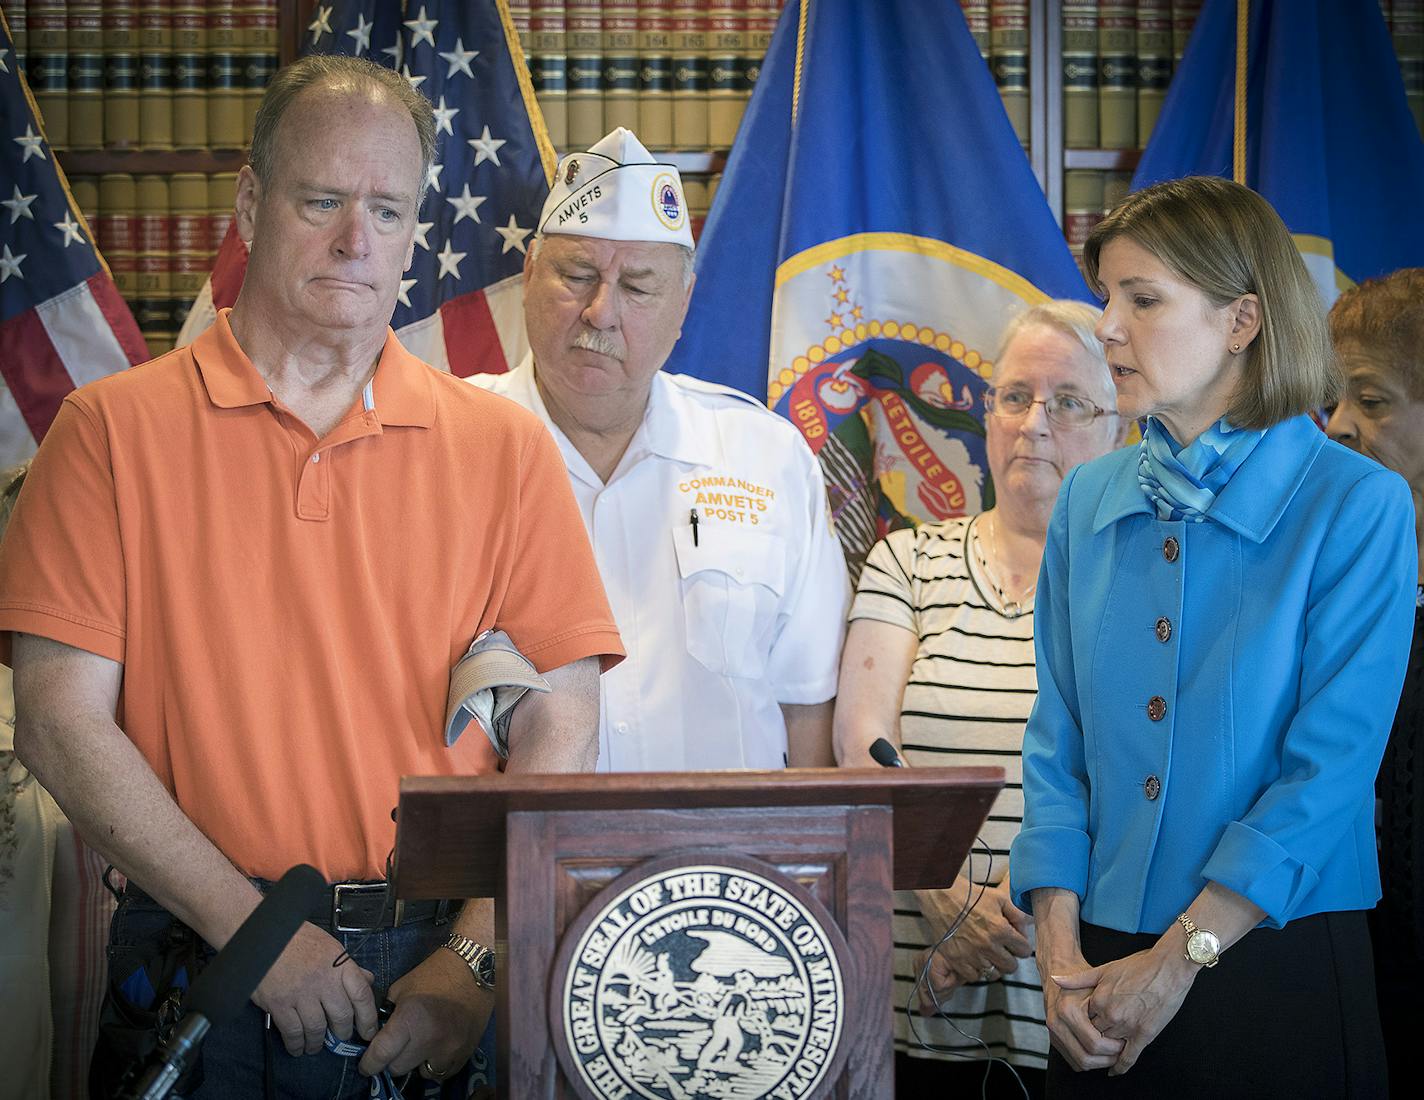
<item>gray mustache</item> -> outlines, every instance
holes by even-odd
[[[610,337],[595,329],[587,328],[580,331],[573,340],[573,347],[578,349],[585,350],[622,362],[624,358],[622,347]]]

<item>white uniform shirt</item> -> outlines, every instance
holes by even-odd
[[[845,560],[830,525],[820,466],[795,427],[741,392],[684,376],[656,374],[644,419],[606,485],[550,418],[535,384],[531,356],[505,375],[474,376],[469,381],[516,401],[543,418],[563,454],[628,658],[601,677],[600,771],[670,771],[783,767],[787,749],[786,726],[778,704],[815,704],[834,697],[849,592]]]

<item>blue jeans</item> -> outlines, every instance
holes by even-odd
[[[266,1015],[249,1001],[238,1018],[209,1032],[201,1048],[202,1066],[201,1082],[184,1095],[185,1100],[263,1100],[267,1064],[271,1064],[276,1097],[286,1100],[369,1100],[373,1082],[356,1071],[359,1058],[341,1056],[325,1050],[313,1055],[289,1056],[277,1032],[266,1028]],[[374,996],[379,1006],[393,982],[424,960],[448,936],[449,926],[427,919],[372,933],[333,933],[356,963],[374,973]],[[146,898],[129,895],[121,901],[112,921],[108,953],[111,974],[126,974],[163,943],[174,917]],[[413,1074],[403,1092],[407,1100],[419,1097],[463,1100],[476,1088],[494,1082],[495,1046],[493,1019],[468,1065],[438,1086]],[[213,952],[204,944],[201,958],[210,958]]]

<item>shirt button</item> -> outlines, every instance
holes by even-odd
[[[1150,719],[1154,722],[1159,722],[1165,717],[1167,710],[1167,705],[1165,699],[1160,696],[1153,696],[1149,701],[1147,708],[1147,712]]]
[[[313,464],[319,463],[321,456],[319,452],[312,455],[311,460]]]
[[[620,734],[627,734],[630,728],[629,724],[625,722],[617,722],[614,728],[616,732]]]
[[[1156,620],[1155,627],[1155,631],[1156,637],[1159,642],[1165,643],[1170,640],[1172,633],[1172,625],[1170,619],[1166,617],[1160,617]]]
[[[1155,801],[1160,794],[1161,788],[1161,784],[1159,778],[1154,775],[1149,775],[1144,782],[1143,786],[1145,798],[1150,801]]]
[[[1169,563],[1174,562],[1179,558],[1180,548],[1177,538],[1168,536],[1163,543],[1162,552],[1164,557]]]

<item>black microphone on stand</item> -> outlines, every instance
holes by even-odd
[[[904,763],[893,745],[886,739],[882,737],[875,740],[869,747],[869,753],[876,763],[884,767],[905,767]]]
[[[163,1100],[189,1068],[209,1029],[226,1024],[240,1013],[257,987],[309,914],[317,907],[327,886],[322,875],[310,866],[301,863],[285,873],[193,983],[186,998],[184,1016],[167,1039],[152,1056],[150,1064],[133,1087],[121,1093],[122,1100]]]

